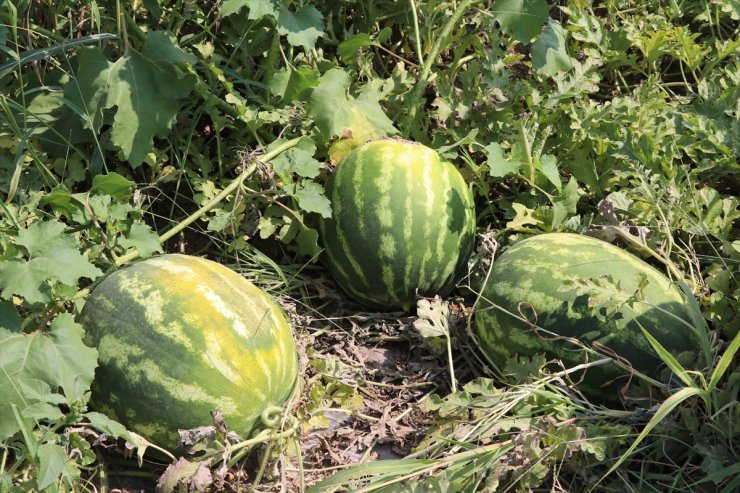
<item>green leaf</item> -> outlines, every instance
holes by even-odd
[[[78,69],[75,77],[64,86],[64,94],[65,102],[82,121],[85,131],[81,129],[72,131],[80,134],[80,138],[74,139],[74,133],[70,137],[75,141],[82,141],[84,137],[91,142],[95,141],[94,134],[97,134],[104,122],[105,96],[105,88],[107,84],[107,78],[111,64],[97,47],[92,47],[81,51],[78,56]],[[71,118],[64,118],[54,127],[59,129],[62,135],[69,135],[70,124],[74,127],[80,125],[79,120]]]
[[[423,338],[444,337],[449,336],[449,309],[446,302],[443,302],[438,296],[431,300],[421,298],[417,303],[417,318],[412,325],[419,333]]]
[[[523,163],[518,160],[505,157],[502,147],[497,143],[494,142],[485,147],[485,149],[487,156],[487,163],[489,170],[489,174],[493,177],[503,177],[509,174],[518,173]]]
[[[562,185],[557,164],[557,157],[547,154],[540,157],[535,164],[537,168],[559,191],[562,189]]]
[[[570,70],[572,66],[571,58],[568,54],[566,47],[566,33],[561,24],[556,20],[550,18],[546,28],[532,46],[532,61],[534,70],[539,73],[545,75],[553,75],[559,72],[564,72]]]
[[[275,234],[277,230],[283,223],[282,216],[267,215],[263,215],[259,220],[257,228],[259,232],[259,237],[262,239],[266,239]]]
[[[194,63],[197,58],[179,48],[169,34],[157,30],[147,33],[143,52],[139,53],[131,49],[114,63],[109,62],[98,48],[90,48],[81,53],[77,76],[64,86],[65,102],[86,122],[85,126],[97,134],[104,122],[103,109],[114,110],[111,135],[111,142],[122,150],[125,157],[133,167],[138,167],[146,154],[152,149],[154,136],[164,136],[171,127],[179,109],[178,101],[189,94],[194,87],[196,78],[192,75],[183,73],[177,65],[183,63]]]
[[[313,258],[321,252],[321,248],[318,244],[318,233],[315,229],[303,227],[302,226],[296,237],[296,242],[298,246],[299,253]]]
[[[143,3],[146,9],[147,9],[154,20],[159,21],[161,15],[161,11],[160,2],[163,0],[143,0]]]
[[[0,287],[4,288],[2,294],[6,299],[15,294],[21,296],[30,303],[49,301],[49,296],[43,287],[47,280],[58,280],[69,286],[76,286],[82,276],[92,279],[102,275],[102,271],[90,263],[79,251],[78,243],[74,236],[64,233],[64,225],[56,221],[35,222],[26,229],[20,229],[15,243],[26,249],[31,260],[22,260],[16,259],[0,262]]]
[[[269,84],[270,90],[274,95],[279,96],[286,102],[303,101],[307,98],[311,90],[317,86],[319,81],[319,71],[306,67],[295,69],[290,66],[280,70],[274,75]]]
[[[248,0],[224,0],[220,6],[219,12],[221,17],[223,18],[237,13],[248,4]]]
[[[107,77],[106,108],[117,108],[111,133],[111,141],[122,150],[125,158],[133,168],[137,168],[143,161],[145,156],[153,147],[154,136],[164,137],[172,126],[179,109],[178,101],[189,94],[195,85],[195,77],[181,74],[174,64],[190,60],[191,55],[184,53],[169,36],[156,32],[151,32],[147,36],[143,53],[133,51],[110,65]]]
[[[357,98],[349,94],[350,78],[348,74],[341,69],[335,68],[325,73],[319,80],[319,84],[312,93],[309,105],[309,114],[327,140],[335,136],[344,136],[349,132],[356,141],[362,142],[383,137],[397,133],[392,121],[387,117],[380,105],[375,91],[370,85],[366,85]]]
[[[116,439],[120,439],[122,438],[128,440],[130,438],[130,432],[121,424],[98,412],[91,411],[83,415],[89,420],[91,426],[97,430]]]
[[[372,37],[366,33],[359,33],[340,43],[337,49],[337,53],[342,60],[347,63],[351,62],[356,58],[358,51],[365,47],[372,46],[379,46],[382,41],[387,39],[391,33],[391,29],[387,27],[378,32],[377,36]]]
[[[547,359],[543,353],[537,353],[530,357],[526,356],[516,355],[506,360],[503,370],[504,375],[510,376],[514,383],[523,383],[539,376],[542,370],[547,365]]]
[[[648,332],[638,320],[635,320],[648,341],[660,358],[673,373],[689,387],[696,386],[696,384],[691,377],[690,372],[685,368],[681,364],[672,353],[667,350],[657,339]]]
[[[11,332],[19,332],[22,330],[21,325],[22,322],[19,314],[15,306],[12,301],[0,301],[0,329],[4,329]]]
[[[109,40],[114,40],[119,38],[114,34],[108,33],[99,33],[80,37],[60,43],[56,43],[49,47],[28,50],[21,52],[18,58],[13,50],[13,59],[0,65],[0,78],[4,77],[17,68],[23,65],[36,61],[42,60],[71,51],[77,47],[92,44],[97,44]],[[4,5],[13,5],[9,2],[4,2],[0,4],[0,8]],[[18,5],[23,5],[20,1]]]
[[[174,64],[187,63],[192,64],[196,63],[198,59],[195,55],[186,52],[177,45],[177,41],[170,33],[163,31],[152,31],[147,34],[145,42],[145,47],[143,53],[145,57],[156,65],[165,64]]]
[[[218,232],[222,231],[227,228],[230,223],[234,220],[234,214],[230,211],[222,209],[215,209],[213,216],[211,216],[208,222],[207,230],[210,231]]]
[[[553,230],[561,224],[566,219],[577,212],[577,204],[580,197],[578,184],[575,178],[571,177],[568,183],[564,188],[561,195],[552,199],[553,213],[550,230]]]
[[[40,438],[32,432],[34,425],[32,420],[23,417],[18,410],[18,406],[14,403],[10,403],[10,405],[12,416],[15,420],[16,429],[15,432],[20,431],[25,446],[32,457],[36,456],[40,442]],[[2,440],[2,423],[0,420],[0,442],[4,441]]]
[[[385,480],[396,477],[404,476],[429,469],[440,462],[428,459],[401,459],[397,460],[384,460],[366,463],[349,467],[338,472],[307,489],[307,493],[318,493],[341,490],[347,491],[347,488],[339,488],[353,483],[358,480],[371,477],[375,480]]]
[[[727,370],[735,359],[736,355],[740,349],[740,332],[737,332],[723,354],[720,358],[712,372],[709,383],[707,387],[707,392],[712,392],[716,387]]]
[[[159,236],[147,224],[141,223],[133,223],[127,237],[119,239],[118,243],[125,248],[137,248],[141,258],[145,258],[149,257],[155,252],[163,252],[162,248],[159,242]]]
[[[293,46],[302,46],[307,51],[314,48],[318,38],[324,36],[323,15],[312,5],[305,5],[293,13],[285,3],[281,3],[280,10],[277,20],[278,33],[286,36],[289,43]]]
[[[89,420],[91,426],[97,430],[107,435],[116,439],[123,439],[132,446],[137,449],[137,456],[139,460],[139,466],[142,465],[145,452],[148,446],[158,450],[167,456],[174,460],[174,456],[169,452],[149,442],[139,435],[126,429],[123,425],[98,412],[88,412],[83,415]]]
[[[12,411],[14,405],[22,412],[28,407],[39,402],[50,402],[50,394],[61,388],[68,402],[73,402],[82,398],[89,389],[97,363],[97,350],[86,346],[82,341],[84,334],[84,328],[75,322],[71,314],[64,313],[56,317],[52,322],[48,332],[36,331],[30,334],[14,333],[0,328],[0,394],[4,395],[0,402],[0,442],[13,435],[20,429]]]
[[[0,262],[0,286],[4,286],[2,294],[5,298],[9,298],[14,294],[22,297],[29,303],[48,302],[51,298],[47,287],[44,282],[48,279],[47,270],[49,263],[42,259],[32,259],[31,261],[19,260],[12,260]]]
[[[273,0],[225,0],[221,6],[220,12],[222,17],[232,15],[238,12],[244,7],[249,8],[248,17],[249,20],[255,20],[268,15],[277,18],[279,14],[278,3]]]
[[[599,480],[596,486],[619,467],[632,453],[645,438],[649,435],[651,431],[667,417],[675,407],[691,397],[701,394],[702,390],[697,387],[685,387],[670,396],[662,403],[653,416],[625,453],[621,456]]]
[[[492,10],[495,18],[499,23],[503,31],[509,34],[517,40],[523,43],[527,43],[541,32],[543,23],[549,18],[549,8],[546,0],[496,0]]]
[[[371,46],[375,46],[376,42],[366,33],[359,33],[340,43],[337,49],[337,54],[346,62],[350,62],[356,58],[357,51],[364,47]]]
[[[289,192],[296,198],[301,209],[306,212],[312,212],[319,213],[323,218],[331,218],[331,207],[330,202],[326,196],[323,187],[314,181],[302,180],[295,188]]]
[[[296,146],[283,153],[271,161],[273,168],[283,181],[288,183],[293,181],[292,175],[295,174],[301,177],[314,178],[320,174],[320,163],[313,156],[316,150],[316,144],[309,138],[303,137]]]
[[[93,178],[93,182],[90,191],[91,194],[103,194],[108,195],[120,201],[125,201],[130,197],[132,189],[136,184],[115,172],[111,172],[105,175],[97,175]]]
[[[46,419],[53,422],[62,419],[64,416],[59,407],[45,402],[39,402],[29,406],[23,410],[22,414],[24,417],[36,420]]]
[[[51,442],[46,442],[41,445],[37,451],[37,455],[39,467],[38,478],[38,490],[42,491],[49,486],[57,481],[64,470],[67,460],[67,456],[63,447]]]
[[[85,277],[93,280],[104,273],[92,264],[79,251],[79,243],[73,235],[64,233],[64,224],[55,221],[33,223],[26,229],[20,229],[16,243],[26,248],[33,261],[44,261],[44,265],[47,275],[58,279],[65,284],[72,286],[76,286],[80,278]]]

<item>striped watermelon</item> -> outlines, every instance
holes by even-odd
[[[210,411],[222,410],[230,429],[245,437],[254,427],[261,414],[268,406],[284,404],[293,391],[297,378],[297,353],[289,324],[277,304],[264,292],[233,271],[217,263],[196,257],[174,254],[152,258],[118,271],[101,282],[89,296],[80,317],[90,343],[99,349],[99,361],[92,392],[92,406],[158,445],[173,448],[178,430],[211,424]]]
[[[498,364],[515,355],[529,356],[541,352],[563,361],[568,368],[586,362],[588,356],[574,344],[563,340],[556,340],[547,333],[536,334],[529,325],[514,317],[520,313],[541,328],[561,336],[575,338],[596,349],[602,344],[643,373],[656,378],[663,364],[640,329],[639,323],[666,348],[676,356],[684,352],[696,352],[701,346],[700,342],[707,332],[697,302],[692,298],[688,299],[678,287],[656,269],[624,250],[595,238],[564,233],[553,233],[535,236],[516,243],[495,261],[476,313],[476,327],[484,351]],[[589,368],[580,389],[612,401],[617,398],[617,384],[626,383],[626,373],[614,364]],[[641,290],[640,301],[630,304],[624,302],[627,297]],[[616,378],[614,384],[601,387]]]
[[[414,304],[417,288],[420,295],[444,295],[450,291],[472,252],[475,230],[475,218],[473,197],[459,171],[450,163],[442,160],[434,150],[417,143],[387,139],[369,142],[353,150],[339,165],[327,184],[327,194],[332,204],[332,218],[321,221],[320,232],[328,267],[337,283],[350,295],[367,306],[384,310],[400,308],[407,310]]]

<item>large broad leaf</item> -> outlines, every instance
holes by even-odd
[[[248,20],[255,20],[268,15],[272,16],[276,18],[279,14],[279,7],[276,0],[226,0],[222,3],[220,11],[223,18],[237,13],[245,7],[248,7]]]
[[[306,212],[313,212],[321,214],[325,218],[331,217],[331,209],[330,202],[326,196],[323,187],[318,183],[308,180],[303,180],[296,184],[286,185],[285,190],[294,197],[295,197],[301,209]]]
[[[141,258],[145,258],[149,257],[155,252],[161,252],[163,251],[159,241],[159,236],[148,225],[141,223],[133,223],[127,237],[119,239],[118,243],[125,248],[136,248]]]
[[[503,177],[512,173],[518,173],[523,163],[509,154],[509,156],[504,156],[504,151],[499,143],[494,142],[485,147],[487,155],[487,164],[489,168],[489,174],[493,177]]]
[[[99,48],[89,48],[80,52],[78,56],[78,70],[74,79],[64,86],[64,96],[67,106],[80,116],[84,127],[97,134],[104,121],[104,99],[105,93],[100,89],[105,87],[110,64],[106,57],[102,54]],[[69,122],[60,121],[58,127],[62,127]]]
[[[13,295],[21,296],[29,303],[49,301],[48,280],[57,280],[69,286],[76,286],[82,277],[93,279],[102,275],[102,271],[89,262],[85,256],[80,253],[78,243],[74,236],[64,233],[64,225],[56,221],[35,222],[26,229],[20,229],[15,243],[25,248],[29,258],[7,260],[0,262],[0,286],[3,297],[9,298]]]
[[[281,97],[285,102],[304,101],[312,89],[318,85],[319,79],[319,71],[311,68],[305,67],[295,69],[290,66],[280,70],[274,75],[269,84],[272,94]]]
[[[502,30],[507,33],[520,42],[527,43],[541,32],[542,26],[549,16],[549,8],[546,0],[496,0],[493,8],[493,12],[500,25]]]
[[[358,53],[362,48],[370,46],[382,46],[382,43],[388,40],[391,35],[392,31],[388,26],[379,32],[373,37],[366,33],[359,33],[340,43],[337,48],[337,53],[342,60],[348,63],[354,61]]]
[[[109,195],[115,199],[123,202],[127,201],[131,194],[132,190],[136,183],[131,181],[117,173],[112,172],[105,175],[96,175],[93,179],[93,183],[89,193],[94,194],[100,194]]]
[[[5,329],[12,332],[17,332],[21,330],[21,319],[17,309],[11,301],[0,301],[0,329]]]
[[[573,65],[566,49],[566,33],[561,24],[557,21],[553,19],[549,19],[546,28],[532,46],[532,57],[533,67],[538,73],[546,75],[553,75],[559,72],[564,72],[570,70]]]
[[[241,11],[244,7],[248,8],[247,19],[254,20],[269,16],[276,20],[278,33],[286,37],[291,46],[301,46],[308,50],[313,49],[319,37],[324,36],[323,15],[313,5],[304,5],[295,10],[291,10],[290,6],[285,1],[269,0],[225,0],[220,8],[222,17],[233,15]]]
[[[112,64],[108,76],[108,87],[106,101],[106,108],[117,107],[111,136],[112,142],[119,147],[130,164],[135,167],[141,164],[146,154],[152,149],[154,136],[165,136],[174,122],[179,108],[178,101],[189,94],[195,83],[195,78],[181,74],[174,64],[184,62],[194,62],[196,58],[180,50],[168,35],[160,32],[148,33],[144,51],[140,54],[134,51]]]
[[[289,43],[294,46],[301,46],[308,50],[312,49],[315,45],[318,38],[324,36],[323,25],[323,16],[313,5],[306,5],[295,11],[291,11],[285,4],[281,4],[280,11],[277,22],[278,31],[281,35],[285,35]]]
[[[105,109],[114,110],[111,138],[112,143],[120,148],[126,160],[134,167],[138,167],[146,155],[153,147],[153,139],[158,136],[165,136],[173,124],[179,108],[179,101],[190,93],[195,84],[195,77],[180,70],[178,64],[196,62],[196,57],[183,51],[168,34],[158,31],[147,33],[144,50],[140,53],[132,50],[114,62],[108,61],[96,47],[83,53],[76,78],[65,85],[64,90],[68,105],[74,108],[85,120],[87,126],[97,133],[102,123]]]
[[[64,85],[64,92],[39,92],[31,99],[26,117],[29,123],[44,122],[36,132],[42,147],[53,156],[65,156],[69,154],[71,145],[96,142],[96,136],[104,123],[104,109],[101,100],[104,95],[98,88],[105,84],[105,77],[107,73],[108,61],[102,54],[99,48],[89,47],[79,50],[77,57],[79,69],[72,80],[65,76],[59,78],[58,85]]]
[[[356,98],[349,93],[350,79],[349,75],[341,69],[334,68],[328,71],[320,78],[318,87],[312,93],[309,108],[310,115],[327,140],[335,136],[350,136],[359,142],[384,137],[398,132],[379,104],[376,93],[371,86],[366,85]]]
[[[71,402],[81,399],[91,384],[97,364],[97,350],[86,346],[82,341],[84,333],[83,328],[75,322],[71,314],[61,314],[54,319],[48,332],[37,331],[30,334],[25,334],[0,328],[0,393],[3,397],[0,401],[0,442],[15,434],[20,429],[12,408],[14,404],[22,414],[27,409],[40,404]],[[60,388],[65,397],[63,398],[57,393]]]
[[[38,483],[39,490],[43,490],[57,481],[64,471],[67,460],[67,456],[63,447],[52,442],[46,442],[40,446],[37,452],[37,457],[39,462]]]
[[[147,448],[151,447],[159,451],[174,460],[174,456],[169,452],[150,442],[134,432],[128,430],[121,424],[98,412],[92,411],[82,415],[89,420],[90,426],[110,437],[117,439],[123,439],[135,449],[140,467],[143,463],[144,454]]]

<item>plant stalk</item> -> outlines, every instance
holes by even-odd
[[[159,243],[162,244],[185,229],[190,225],[202,217],[227,197],[238,189],[246,178],[253,173],[258,163],[255,162],[245,169],[244,171],[216,196],[205,204],[199,209],[159,237]],[[295,146],[302,137],[299,137],[283,143],[263,156],[259,161],[262,162],[268,162],[289,149]],[[119,267],[134,260],[140,256],[137,249],[115,259],[116,266]]]
[[[409,138],[411,129],[416,127],[417,113],[424,92],[429,82],[430,74],[432,66],[438,57],[442,49],[442,46],[446,46],[449,39],[454,29],[458,24],[464,13],[471,6],[478,0],[463,0],[446,23],[440,35],[435,41],[428,56],[423,63],[420,75],[410,99],[408,100],[407,105],[409,109],[403,127],[403,134],[404,138]]]
[[[453,355],[451,341],[451,337],[448,330],[446,337],[447,351],[450,376],[451,384],[451,393],[457,393],[457,387],[455,373],[454,368]]]
[[[414,24],[414,29],[416,48],[418,61],[419,65],[424,65],[422,46],[420,38],[420,33],[418,17],[415,0],[409,0],[412,16]]]

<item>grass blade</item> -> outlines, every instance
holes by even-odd
[[[365,477],[375,476],[375,479],[388,479],[394,476],[404,475],[417,471],[421,471],[434,465],[438,462],[437,461],[424,459],[402,459],[400,460],[380,461],[372,463],[356,465],[339,472],[309,488],[306,493],[327,493],[333,491],[351,481],[359,480]]]
[[[722,377],[729,367],[738,351],[740,348],[740,332],[738,332],[718,362],[711,375],[707,390],[710,392],[716,387]]]
[[[732,484],[740,484],[740,463],[737,463],[730,466],[719,469],[712,472],[700,480],[694,483],[694,486],[711,482],[718,484],[725,479],[731,477],[735,479],[726,486],[732,486]]]
[[[675,374],[689,387],[696,387],[696,384],[689,374],[689,371],[684,368],[673,355],[669,352],[638,322],[637,322],[648,341],[661,359],[671,370]]]
[[[654,415],[626,452],[619,458],[597,483],[597,485],[617,469],[649,434],[653,428],[659,424],[674,408],[686,400],[693,396],[703,394],[702,388],[694,387],[687,387],[679,390],[663,402]]]
[[[85,36],[64,42],[50,47],[21,52],[18,58],[0,65],[0,78],[4,77],[15,69],[26,64],[60,54],[80,46],[97,43],[102,41],[118,39],[118,36],[110,33],[103,33]]]

